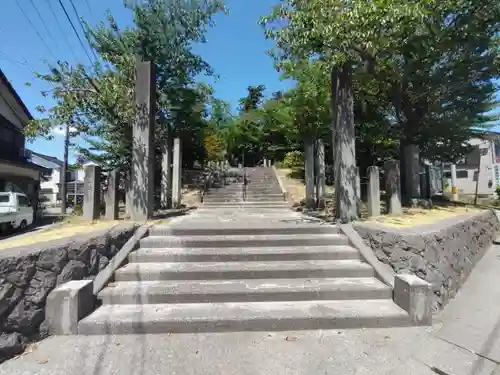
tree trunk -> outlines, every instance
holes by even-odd
[[[325,208],[325,196],[324,198],[325,192],[325,149],[323,140],[318,139],[316,143],[316,189],[317,207],[321,209]]]
[[[314,208],[315,204],[314,195],[314,185],[315,187],[314,178],[314,142],[312,138],[307,138],[305,141],[305,176],[306,192],[305,203],[306,207],[310,208]]]
[[[345,63],[337,69],[332,70],[332,108],[335,112],[331,114],[334,121],[332,124],[335,179],[336,207],[336,217],[341,223],[346,223],[357,219],[356,176],[355,141],[355,135],[352,82],[351,63]]]

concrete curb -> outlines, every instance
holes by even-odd
[[[373,267],[378,278],[382,281],[387,285],[394,289],[395,283],[395,275],[391,267],[379,261],[377,257],[371,248],[366,245],[361,237],[355,230],[351,224],[341,224],[340,227],[341,232],[347,237],[352,246],[356,248],[360,253],[362,257],[367,263]]]
[[[288,193],[282,180],[277,171],[276,167],[273,164],[272,169],[277,179],[281,190],[283,194],[283,198],[285,202],[286,201],[288,200]]]

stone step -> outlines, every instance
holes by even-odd
[[[352,300],[350,301],[311,301],[211,303],[128,305],[103,305],[90,315],[79,322],[78,328],[79,334],[89,335],[94,334],[143,334],[235,331],[267,331],[290,330],[368,328],[379,328],[405,326],[411,326],[409,315],[390,300]]]
[[[303,260],[299,261],[292,261],[240,262],[179,262],[147,263],[130,263],[115,271],[115,281],[138,281],[147,280],[151,281],[166,280],[203,280],[226,279],[305,278],[323,278],[374,277],[374,271],[371,266],[358,260]]]
[[[174,227],[167,225],[158,225],[152,226],[149,230],[149,236],[222,236],[249,235],[253,236],[262,235],[284,235],[317,234],[336,234],[340,233],[339,227],[334,225],[301,224],[297,224],[293,226],[279,223],[274,223],[265,227],[259,222],[236,223],[230,226],[225,227],[221,227],[221,222],[209,222],[203,221],[196,226],[194,223],[189,226],[182,226]]]
[[[183,236],[148,236],[140,240],[140,247],[145,248],[153,248],[182,247],[189,248],[194,247],[198,248],[209,247],[260,247],[283,246],[323,246],[348,245],[349,243],[347,236],[339,234],[313,234],[309,235],[297,234],[288,234],[286,235],[220,235],[198,236],[187,237]]]
[[[215,202],[205,201],[202,206],[211,207],[236,207],[240,206],[243,207],[247,206],[267,208],[289,208],[290,206],[288,203],[282,200],[283,201],[255,201],[233,202]]]
[[[256,247],[234,248],[193,248],[189,249],[183,248],[141,248],[129,254],[128,258],[131,263],[162,262],[217,262],[272,261],[301,260],[334,260],[359,259],[360,256],[358,250],[350,246],[342,245],[340,246],[315,246],[293,247]]]
[[[284,202],[284,198],[282,194],[275,196],[276,195],[270,196],[265,195],[259,196],[247,196],[246,200],[252,202]],[[241,196],[237,197],[231,196],[212,196],[204,196],[203,200],[205,203],[208,202],[237,202],[239,203],[243,201]]]
[[[104,304],[152,304],[177,303],[247,302],[276,301],[331,300],[392,299],[392,289],[380,281],[374,278],[323,278],[321,279],[277,279],[273,280],[265,279],[231,280],[201,280],[120,282],[112,283],[97,296]]]

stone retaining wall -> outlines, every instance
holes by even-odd
[[[49,293],[57,286],[70,280],[91,279],[108,264],[110,260],[120,249],[134,233],[138,225],[133,223],[121,223],[111,228],[48,242],[10,249],[0,250],[0,363],[22,351],[27,342],[44,336],[45,301]]]
[[[375,254],[380,261],[391,266],[395,273],[411,273],[416,275],[432,284],[434,293],[433,310],[438,311],[454,296],[460,287],[465,281],[473,268],[491,245],[499,226],[498,219],[492,211],[486,211],[481,213],[462,215],[433,224],[404,229],[398,229],[371,223],[355,223],[355,228],[368,246],[372,248]]]

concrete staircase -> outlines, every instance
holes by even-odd
[[[212,190],[205,195],[203,207],[243,207],[266,208],[270,209],[275,208],[285,208],[289,206],[285,200],[277,179],[272,168],[267,168],[258,167],[254,168],[246,168],[246,173],[250,181],[247,187],[247,197],[245,202],[243,199],[243,183],[239,183],[233,184]],[[245,173],[242,169],[241,174]]]
[[[338,227],[305,222],[298,214],[283,209],[265,210],[252,208],[246,211],[224,208],[220,209],[201,209],[178,225],[151,227],[148,237],[141,239],[140,248],[130,254],[129,263],[115,271],[115,280],[97,295],[102,305],[90,315],[79,322],[79,334],[109,334],[207,332],[228,331],[268,330],[339,329],[348,328],[402,326],[411,325],[408,314],[393,303],[391,288],[376,278],[372,267],[361,260],[359,252],[349,244],[348,238],[341,234]]]

